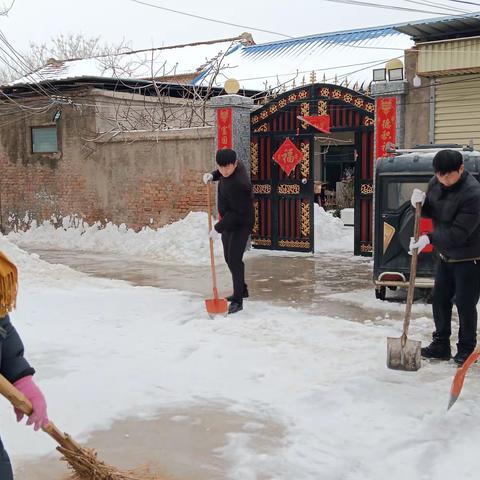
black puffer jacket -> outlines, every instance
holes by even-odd
[[[21,338],[11,323],[8,315],[0,319],[0,373],[12,383],[26,376],[35,374],[35,370],[32,368],[24,357],[24,347]]]
[[[254,221],[252,185],[248,173],[242,163],[239,161],[237,166],[233,173],[228,177],[223,177],[218,170],[212,172],[214,182],[219,180],[218,191],[218,208],[221,219],[214,227],[218,232],[239,230],[243,228],[253,228]]]
[[[433,222],[433,231],[430,236],[432,243],[438,252],[452,259],[459,260],[480,257],[480,184],[470,173],[465,171],[458,182],[450,187],[444,187],[434,176],[429,183],[425,203],[422,209],[422,216],[431,217]]]

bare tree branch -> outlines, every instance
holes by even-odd
[[[11,4],[7,7],[4,3],[1,4],[0,9],[0,16],[8,16],[8,14],[12,9],[14,5],[16,0],[12,0]]]

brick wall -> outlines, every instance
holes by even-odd
[[[213,128],[208,127],[160,132],[132,132],[98,138],[96,110],[86,102],[86,106],[63,106],[61,119],[57,122],[60,152],[51,154],[32,154],[31,126],[52,125],[54,109],[42,114],[32,115],[31,111],[19,112],[12,116],[11,123],[0,128],[0,223],[5,232],[17,226],[25,227],[24,220],[41,222],[55,216],[59,218],[69,215],[77,215],[89,223],[106,220],[138,229],[146,225],[157,227],[184,217],[190,210],[202,210],[206,208],[205,190],[200,174],[213,168]]]
[[[213,128],[196,128],[158,133],[146,132],[132,132],[119,135],[111,140],[107,139],[98,144],[95,165],[100,176],[106,176],[106,180],[100,180],[101,184],[109,183],[119,188],[105,190],[98,188],[105,197],[102,201],[109,205],[110,219],[115,223],[125,223],[136,228],[146,225],[157,227],[184,217],[189,211],[206,210],[206,198],[205,187],[201,179],[203,173],[213,169]]]

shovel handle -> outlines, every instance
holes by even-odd
[[[403,327],[403,333],[402,337],[406,340],[408,333],[411,316],[411,312],[413,301],[416,275],[418,259],[418,250],[416,247],[412,252],[410,269],[409,286],[408,284],[406,307],[404,320]],[[422,203],[418,202],[415,207],[414,230],[414,238],[416,242],[419,237],[419,228]]]
[[[209,242],[210,258],[212,279],[213,287],[213,291],[214,299],[218,299],[218,294],[216,273],[214,256],[213,241],[210,237]],[[207,200],[208,216],[208,220],[209,232],[213,229],[212,221],[212,211],[211,188],[211,182],[207,182]]]
[[[31,403],[28,398],[6,379],[4,376],[0,374],[0,394],[6,398],[11,403],[13,407],[18,409],[28,416],[32,415],[33,408]],[[78,444],[67,435],[62,432],[50,421],[48,425],[42,427],[42,430],[50,436],[62,447],[68,450],[75,451],[81,449],[80,445]]]

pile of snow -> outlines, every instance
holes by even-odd
[[[99,253],[108,253],[132,256],[158,262],[191,265],[207,265],[209,261],[208,221],[206,212],[190,212],[184,219],[157,229],[146,227],[138,232],[128,228],[123,224],[119,226],[111,223],[104,225],[97,222],[91,225],[74,217],[65,217],[60,227],[55,220],[46,221],[39,225],[33,222],[28,230],[8,233],[8,238],[20,247],[37,249],[70,250]],[[344,227],[342,221],[314,203],[315,241],[315,252],[353,252],[353,227]],[[214,250],[218,261],[222,262],[223,252],[221,241],[217,240]]]
[[[353,253],[354,245],[354,231],[353,227],[345,227],[341,219],[334,216],[315,203],[314,206],[315,252],[348,252]]]
[[[138,232],[128,228],[123,223],[119,226],[110,223],[103,225],[97,222],[92,225],[67,216],[63,220],[62,226],[58,227],[54,221],[46,221],[39,225],[32,223],[31,228],[26,231],[12,232],[7,237],[19,246],[40,249],[78,250],[88,252],[114,253],[167,263],[195,265],[209,264],[209,257],[208,220],[206,212],[191,212],[183,219],[158,229],[154,229],[146,227]],[[216,256],[220,259],[223,254],[220,239],[215,246]]]

